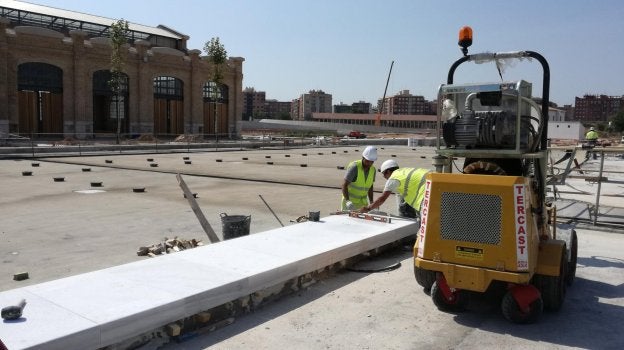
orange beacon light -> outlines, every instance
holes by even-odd
[[[462,53],[466,56],[468,52],[468,47],[471,46],[472,42],[473,35],[472,28],[468,26],[464,26],[460,28],[459,33],[459,38],[458,45],[462,47]]]

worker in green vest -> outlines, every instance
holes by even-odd
[[[342,193],[341,210],[357,210],[373,202],[373,187],[376,170],[373,164],[377,159],[377,149],[373,146],[367,146],[363,151],[361,159],[350,163],[347,167],[346,173],[342,185]]]
[[[594,127],[590,127],[590,130],[586,133],[585,138],[590,148],[593,149],[596,145],[598,140],[599,134],[595,131]],[[592,156],[593,154],[593,159],[597,159],[597,153],[592,151],[588,151],[586,155],[587,155],[587,160],[589,157],[591,152]]]
[[[395,160],[391,159],[383,162],[380,169],[382,174],[387,181],[382,194],[373,202],[359,210],[362,212],[367,212],[381,206],[387,199],[391,193],[397,194],[397,204],[399,213],[401,217],[420,218],[420,208],[424,197],[425,189],[425,179],[430,170],[419,168],[399,168],[398,164]]]
[[[586,133],[585,138],[589,143],[595,145],[595,144],[599,137],[598,133],[595,131],[594,127],[590,127],[590,130]]]

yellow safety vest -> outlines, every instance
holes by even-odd
[[[598,138],[599,137],[597,132],[595,131],[589,131],[588,133],[587,131],[586,137],[585,135],[586,140],[597,140]]]
[[[368,205],[368,190],[372,187],[376,170],[374,166],[371,165],[368,172],[368,176],[364,176],[364,170],[361,159],[350,163],[347,167],[347,169],[354,165],[357,165],[357,175],[356,180],[348,185],[349,200],[353,203],[356,209],[358,209]],[[343,195],[342,202],[342,209],[346,210],[346,200]]]
[[[401,195],[404,201],[417,211],[420,211],[420,206],[424,196],[425,188],[424,184],[426,175],[430,170],[419,168],[421,169],[413,168],[400,168],[393,171],[393,172],[389,179],[399,180],[400,184],[397,188],[397,194]]]

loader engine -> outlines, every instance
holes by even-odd
[[[539,119],[531,115],[531,107],[538,107],[530,98],[530,84],[522,81],[517,83],[493,84],[470,86],[465,86],[457,94],[457,89],[453,90],[453,94],[448,94],[448,99],[444,101],[444,107],[450,107],[443,111],[446,118],[442,126],[442,135],[446,146],[450,148],[473,149],[515,149],[517,144],[521,151],[534,151],[539,132]],[[465,107],[458,114],[456,106]],[[494,91],[482,91],[488,89]]]
[[[516,137],[516,133],[515,116],[506,111],[479,111],[465,110],[462,114],[449,120],[443,124],[443,137],[446,144],[450,146],[456,146],[468,148],[486,148],[490,149],[494,148],[513,149],[515,145]],[[521,149],[528,149],[533,139],[535,132],[528,116],[523,116],[521,120],[520,135],[520,145]]]

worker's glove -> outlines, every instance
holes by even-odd
[[[346,201],[345,205],[346,209],[352,211],[350,210],[355,210],[355,205],[350,201]]]

